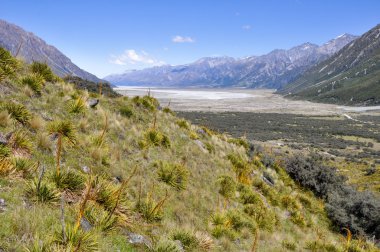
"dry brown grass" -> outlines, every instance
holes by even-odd
[[[7,111],[1,111],[0,114],[0,126],[5,127],[9,126],[11,122],[11,117]]]
[[[39,116],[34,116],[29,122],[31,128],[37,131],[41,129],[45,126],[45,121]]]

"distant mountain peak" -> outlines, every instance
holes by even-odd
[[[204,57],[190,64],[174,66],[159,66],[127,73],[120,74],[116,74],[105,77],[105,79],[117,85],[167,86],[186,87],[192,86],[213,87],[226,87],[233,86],[277,88],[293,80],[296,76],[305,71],[319,62],[329,57],[353,39],[349,36],[331,40],[331,43],[320,46],[309,42],[296,46],[288,50],[280,49],[276,49],[262,56],[251,56],[237,59],[225,56],[217,57]]]
[[[46,62],[56,74],[62,77],[69,75],[73,76],[77,76],[90,81],[98,82],[102,80],[87,72],[77,66],[66,56],[56,48],[48,44],[43,40],[31,32],[26,31],[20,27],[0,19],[0,46],[3,47],[15,55],[20,46],[19,56],[25,60],[28,64],[34,61]]]

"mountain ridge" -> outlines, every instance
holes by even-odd
[[[283,88],[280,93],[285,94],[289,97],[298,98],[304,98],[315,101],[353,105],[373,105],[380,104],[380,38],[380,25],[377,25],[357,39],[344,46],[341,50],[332,57],[322,62],[310,69],[293,82]]]
[[[188,64],[173,66],[167,65],[154,67],[141,70],[128,71],[122,74],[115,74],[104,77],[105,79],[116,85],[141,85],[187,87],[191,86],[224,87],[230,86],[239,87],[266,88],[278,88],[293,80],[299,75],[314,65],[327,58],[357,37],[349,34],[344,34],[319,46],[308,42],[291,48],[287,50],[283,49],[276,49],[266,54],[259,56],[251,56],[243,58],[234,58],[225,56],[221,57],[204,57],[192,63]]]
[[[41,38],[32,33],[25,30],[19,26],[0,19],[0,45],[9,51],[15,56],[18,52],[18,56],[23,58],[28,63],[35,61],[46,62],[58,76],[63,77],[70,75],[77,76],[90,81],[98,82],[103,81],[94,75],[80,68],[71,61],[71,60],[55,47],[47,43]]]

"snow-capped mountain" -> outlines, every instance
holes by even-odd
[[[357,37],[349,34],[345,34],[335,38],[320,46],[310,43],[305,43],[287,50],[275,50],[265,55],[259,56],[253,56],[240,59],[236,59],[229,57],[210,57],[202,58],[190,64],[175,66],[166,65],[149,68],[141,70],[129,71],[122,74],[116,74],[105,77],[105,79],[116,85],[166,86],[179,87],[188,87],[192,86],[205,87],[226,87],[233,86],[237,87],[268,88],[278,88],[294,80],[297,76],[323,60],[328,58]]]

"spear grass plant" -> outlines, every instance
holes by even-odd
[[[0,81],[4,80],[5,78],[10,77],[10,78],[15,77],[17,71],[20,67],[20,62],[12,56],[10,52],[1,47],[0,48]]]
[[[31,74],[24,76],[20,79],[20,83],[25,86],[27,86],[31,89],[32,89],[35,94],[40,95],[41,95],[42,89],[44,84],[44,80],[42,76],[37,74],[31,73],[33,74]]]
[[[70,121],[65,120],[61,120],[59,121],[55,121],[51,122],[48,126],[48,132],[50,135],[54,135],[57,137],[56,152],[56,172],[58,176],[60,173],[60,162],[62,149],[63,141],[67,140],[66,141],[75,146],[76,142],[75,129],[73,125]]]
[[[24,105],[10,101],[11,102],[1,103],[0,104],[0,110],[6,110],[10,117],[14,120],[23,125],[27,125],[30,119],[31,119],[31,115],[27,108]]]
[[[38,62],[33,62],[30,66],[30,71],[35,74],[40,76],[43,79],[48,82],[54,82],[58,80],[57,75],[56,77],[50,68],[46,63]]]
[[[178,190],[182,190],[186,188],[187,180],[188,182],[189,173],[188,169],[183,165],[178,163],[171,163],[160,161],[155,164],[157,168],[157,172],[158,180],[161,181]]]

